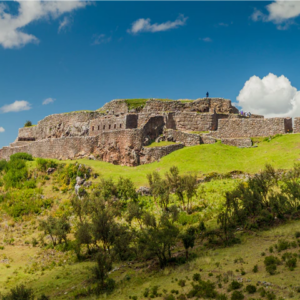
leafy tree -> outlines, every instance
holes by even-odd
[[[193,227],[189,227],[187,230],[182,233],[181,233],[180,237],[182,241],[186,251],[186,259],[188,259],[189,255],[189,248],[193,248],[194,246],[195,241],[196,237],[196,229]]]
[[[131,179],[122,177],[119,177],[118,183],[117,183],[116,187],[117,191],[117,195],[119,199],[127,201],[131,199],[131,200],[136,201],[138,197],[134,184]]]
[[[70,232],[71,228],[70,224],[67,217],[66,216],[58,217],[60,218],[55,218],[51,216],[50,216],[45,220],[40,221],[40,227],[44,232],[44,233],[49,235],[51,239],[54,246],[58,245],[56,244],[61,244],[63,240],[67,245],[67,234]]]
[[[104,291],[107,287],[109,282],[108,279],[108,274],[112,269],[112,261],[110,256],[103,251],[99,251],[96,258],[96,264],[97,265],[92,268],[92,272],[94,281],[98,283],[98,286],[101,291]]]
[[[151,174],[147,174],[147,177],[152,195],[154,196],[154,199],[158,199],[160,204],[161,208],[166,210],[170,200],[170,188],[168,183],[167,180],[162,179],[158,172],[154,172]]]
[[[140,233],[138,242],[140,250],[147,253],[151,256],[155,256],[158,258],[161,268],[164,268],[171,257],[171,247],[175,245],[177,240],[177,237],[179,233],[179,229],[171,222],[170,217],[168,213],[164,213],[157,224],[155,220],[154,216],[150,214],[145,214],[144,219],[144,223],[146,226]]]

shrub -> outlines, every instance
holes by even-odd
[[[226,300],[229,298],[225,295],[227,294],[220,294],[217,296],[217,300]]]
[[[196,297],[203,298],[214,298],[217,296],[217,292],[216,292],[214,283],[213,283],[208,280],[209,281],[199,281],[199,283],[195,284],[192,283],[193,288],[191,289],[187,295],[188,298]]]
[[[229,289],[232,290],[236,290],[242,287],[242,283],[238,283],[240,282],[234,280],[234,281],[231,282],[229,286]]]
[[[194,275],[193,273],[193,281],[197,281],[201,280],[201,275],[199,273],[195,273]]]
[[[266,257],[265,258],[264,263],[266,267],[266,271],[271,275],[274,275],[276,271],[277,267],[277,266],[280,262],[278,258],[274,256],[268,256]]]
[[[24,125],[24,127],[31,127],[32,126],[32,122],[29,120],[27,120]]]
[[[31,288],[26,288],[25,285],[21,284],[10,290],[10,293],[2,298],[2,299],[7,300],[13,300],[17,299],[24,300],[34,300],[34,296],[33,291]]]
[[[300,238],[300,231],[296,231],[295,233],[295,237],[298,238]],[[1,171],[1,167],[0,169]]]
[[[244,294],[243,296],[242,292],[238,291],[234,291],[231,296],[231,300],[243,300],[244,298]]]
[[[279,240],[277,244],[277,248],[278,252],[280,252],[286,250],[290,248],[290,243],[288,241],[280,240]]]
[[[37,158],[36,161],[37,165],[37,169],[40,171],[44,172],[49,168],[57,168],[57,164],[58,165],[55,161],[47,159],[39,158]]]
[[[258,272],[258,265],[255,265],[253,268],[253,272],[256,273]]]
[[[256,287],[253,285],[247,285],[246,287],[246,291],[250,294],[252,294],[256,292]]]
[[[179,280],[178,284],[180,287],[184,287],[186,283],[186,280]]]
[[[10,156],[10,161],[16,160],[18,159],[30,161],[33,161],[33,158],[31,154],[20,152],[21,153],[16,153]]]
[[[294,258],[291,258],[286,261],[286,265],[289,269],[289,270],[293,271],[297,264],[297,260],[294,256]]]
[[[266,270],[270,275],[274,275],[276,273],[277,267],[275,264],[270,265],[266,266]]]

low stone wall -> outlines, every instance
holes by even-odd
[[[218,138],[231,138],[248,137],[269,136],[286,133],[292,130],[292,118],[270,118],[266,119],[258,118],[239,118],[233,119],[229,119],[223,119],[219,120],[218,130],[211,133],[211,136]]]
[[[182,144],[175,144],[166,146],[158,147],[148,147],[150,148],[145,147],[141,150],[140,155],[140,164],[144,164],[151,163],[157,161],[158,161],[163,157],[171,153],[184,147],[184,145]]]
[[[251,147],[252,145],[252,140],[249,138],[225,138],[220,141],[224,144],[237,147],[244,148]]]
[[[0,155],[0,159],[4,159],[8,160],[11,155],[15,153],[24,152],[28,153],[36,157],[48,158],[63,159],[70,159],[75,158],[81,156],[86,156],[92,154],[95,150],[98,144],[98,137],[64,137],[66,138],[49,139],[41,140],[33,142],[23,146],[15,147],[5,147],[1,149]]]
[[[200,136],[201,145],[202,144],[212,144],[216,143],[216,139],[208,135],[204,134]]]
[[[170,141],[179,142],[185,145],[186,146],[191,146],[198,145],[201,143],[201,139],[200,135],[196,134],[192,134],[179,131],[170,129],[171,130],[167,130],[165,134],[166,138],[166,140]]]
[[[295,117],[294,120],[294,125],[293,132],[296,133],[300,133],[300,117]]]

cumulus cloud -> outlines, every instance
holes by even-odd
[[[108,43],[110,42],[112,38],[110,37],[108,37],[104,34],[102,34],[98,35],[96,34],[92,36],[93,40],[92,45],[96,45]]]
[[[300,16],[300,1],[277,0],[266,6],[267,14],[255,9],[255,10],[251,17],[253,21],[257,21],[272,22],[276,24],[278,29],[287,29],[289,25],[293,23],[293,21],[296,17]]]
[[[45,105],[47,105],[52,103],[57,99],[52,98],[48,98],[44,100],[42,104]]]
[[[18,10],[16,14],[10,14],[8,5],[0,4],[0,44],[5,48],[16,48],[21,47],[29,43],[35,43],[39,42],[38,38],[31,34],[26,32],[24,28],[35,21],[48,18],[56,19],[64,14],[86,6],[88,2],[76,1],[43,1],[38,0],[34,1],[18,1]]]
[[[4,131],[6,130],[2,127],[0,127],[0,133],[6,132]]]
[[[131,28],[127,30],[127,32],[132,34],[136,34],[140,32],[155,32],[166,31],[168,30],[177,28],[186,24],[186,20],[189,19],[183,15],[179,15],[179,17],[174,21],[166,21],[168,22],[158,24],[158,23],[151,24],[151,19],[149,18],[145,19],[143,18],[139,19],[132,23],[132,24]]]
[[[2,113],[17,112],[29,110],[31,109],[31,106],[29,102],[22,100],[18,101],[15,101],[14,103],[2,106],[0,109],[0,110]]]
[[[253,76],[247,81],[237,97],[238,104],[245,111],[257,114],[261,114],[267,117],[288,116],[294,117],[296,116],[300,116],[300,91],[291,85],[289,79],[284,76],[277,76],[271,73],[261,79],[257,76]]]

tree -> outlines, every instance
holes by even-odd
[[[24,125],[24,127],[31,127],[32,126],[32,122],[28,120],[27,120]]]
[[[45,220],[40,221],[40,229],[44,231],[44,233],[49,235],[51,239],[54,246],[63,242],[61,241],[64,241],[67,245],[67,234],[70,232],[71,228],[70,224],[67,217],[63,215],[62,217],[56,218],[50,216]]]
[[[188,250],[189,248],[193,248],[194,246],[195,241],[196,237],[196,229],[193,227],[189,227],[187,230],[181,233],[180,237],[182,241],[186,251],[186,258],[187,260],[189,256],[189,252]]]
[[[187,210],[189,210],[191,209],[190,204],[192,197],[196,195],[197,193],[198,184],[197,181],[197,176],[187,175],[188,176],[184,176],[184,182],[187,199]]]
[[[158,225],[153,215],[149,214],[145,214],[144,219],[143,219],[146,226],[140,233],[138,242],[140,250],[145,253],[151,256],[155,256],[158,258],[161,268],[164,268],[171,257],[171,247],[175,245],[177,240],[177,237],[179,233],[179,229],[171,222],[168,213],[164,213],[160,219]]]
[[[94,281],[98,283],[98,286],[102,292],[106,289],[108,276],[109,273],[112,269],[112,261],[111,257],[102,250],[103,251],[99,251],[96,257],[96,264],[97,265],[92,268],[92,272]]]
[[[131,179],[122,177],[119,177],[119,178],[118,182],[116,186],[117,190],[117,194],[119,199],[127,201],[131,199],[131,200],[136,201],[138,197],[134,184]]]
[[[154,172],[151,174],[147,174],[147,177],[151,191],[151,192],[154,197],[154,199],[159,199],[159,203],[162,209],[168,210],[167,209],[167,207],[169,203],[170,195],[170,189],[167,180],[162,179],[158,172]]]

